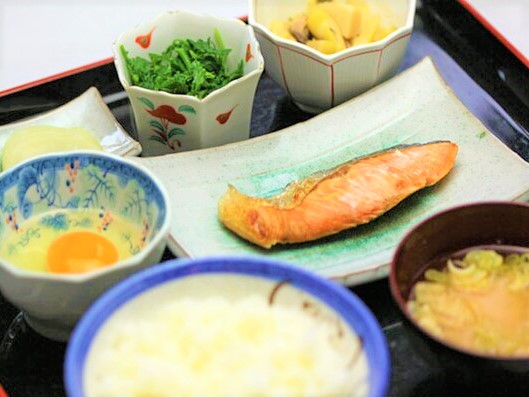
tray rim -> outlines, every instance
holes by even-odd
[[[378,280],[371,285],[367,284],[361,285],[350,290],[356,293],[359,291],[363,300],[374,305],[373,311],[382,323],[386,322],[387,324],[383,326],[387,339],[396,342],[395,337],[397,335],[407,340],[406,335],[401,332],[402,319],[397,315],[395,318],[396,311],[392,310],[393,305],[380,307],[380,303],[384,304],[386,299],[383,291],[378,292],[381,287],[384,291],[386,287],[384,280]],[[409,391],[411,386],[417,386],[417,377],[412,377],[407,387],[403,387],[403,381],[396,379],[390,383],[390,388],[389,395],[402,395],[403,391]],[[16,377],[12,376],[6,376],[2,379],[5,381],[4,386],[17,387],[25,387],[22,381],[28,379],[28,375],[23,373]],[[49,377],[45,379],[41,374],[36,380],[45,382],[54,388],[47,391],[53,391],[62,384],[58,376],[59,372],[48,373]],[[7,332],[12,321],[24,319],[20,313],[11,315],[8,309],[3,311],[9,313],[9,317],[4,328]],[[501,118],[512,115],[507,109],[502,107],[495,98],[491,95],[492,100],[495,106],[505,109],[505,113],[501,113]],[[403,374],[409,371],[409,364],[404,370],[401,366],[395,367],[395,372]],[[423,370],[430,374],[434,374],[434,370],[438,370],[438,366],[434,365]],[[58,354],[55,346],[51,346],[49,350],[53,354],[51,358],[56,360]],[[11,306],[10,302],[0,297],[0,306],[9,307]],[[16,366],[23,370],[27,370],[27,366],[23,363]],[[391,349],[392,353],[399,353],[395,348],[392,341]],[[464,65],[461,65],[461,70],[468,75],[468,72]],[[522,128],[522,124],[515,122],[516,129]],[[453,55],[447,54],[451,60],[458,61]],[[51,345],[51,342],[45,341],[46,348]],[[441,392],[446,389],[441,388],[437,390]],[[432,40],[433,43],[438,44],[438,41]],[[418,354],[415,350],[410,354]],[[488,91],[484,88],[482,88],[484,93]],[[0,94],[0,101],[4,98]],[[475,78],[470,77],[475,83]],[[397,333],[392,332],[397,329]],[[32,342],[35,338],[36,337],[32,337]],[[396,357],[402,357],[400,354]]]
[[[495,27],[490,21],[485,18],[485,16],[472,5],[469,0],[458,0],[461,5],[479,22],[499,40],[508,50],[522,62],[525,66],[529,68],[529,58],[522,54],[520,50]]]
[[[68,77],[74,76],[83,72],[86,72],[104,66],[112,64],[115,58],[111,56],[106,58],[86,64],[70,69],[65,70],[42,78],[8,88],[0,91],[0,100],[4,97],[17,93],[49,83]],[[247,23],[248,21],[248,15],[242,15],[244,16],[233,17]]]

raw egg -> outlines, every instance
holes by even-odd
[[[93,232],[87,231],[77,231],[64,234],[52,242],[48,250],[47,257],[47,267],[50,272],[55,273],[67,273],[71,274],[82,273],[102,268],[110,265],[118,261],[119,257],[118,252],[114,244],[109,240],[103,236]]]
[[[77,274],[97,270],[117,263],[139,252],[148,240],[148,231],[143,224],[137,223],[123,217],[118,214],[99,210],[73,210],[69,209],[45,213],[32,217],[22,222],[15,227],[10,226],[9,231],[0,244],[0,257],[15,266],[26,270],[59,274]]]

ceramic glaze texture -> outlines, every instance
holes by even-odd
[[[252,253],[290,262],[351,285],[386,276],[393,251],[407,230],[428,215],[452,205],[488,199],[521,199],[529,190],[529,165],[502,143],[463,106],[446,85],[430,60],[426,59],[393,79],[361,96],[307,121],[272,134],[219,148],[161,158],[135,159],[160,175],[170,192],[175,208],[169,243],[170,248],[178,255],[197,257],[210,255]],[[231,184],[246,194],[265,197],[276,195],[290,182],[303,178],[319,170],[328,169],[355,158],[402,144],[423,143],[449,139],[460,147],[455,166],[451,173],[437,185],[419,192],[373,222],[318,241],[263,250],[237,237],[222,226],[217,217],[217,202]]]
[[[71,152],[60,155],[47,155],[25,162],[0,176],[0,215],[3,221],[0,225],[0,244],[10,244],[1,248],[10,251],[23,250],[46,235],[46,229],[60,229],[65,232],[81,229],[103,234],[109,232],[118,217],[133,228],[130,232],[125,228],[112,243],[119,244],[127,253],[127,257],[110,266],[96,271],[80,274],[66,275],[24,270],[0,257],[0,289],[3,295],[15,305],[24,311],[31,325],[38,331],[51,338],[64,339],[86,307],[106,288],[137,269],[158,262],[163,252],[169,220],[168,198],[163,188],[151,174],[121,158],[96,152]],[[24,221],[39,217],[39,222],[30,222],[26,228]],[[97,222],[87,214],[95,211]]]
[[[251,27],[236,19],[225,19],[182,11],[167,13],[123,33],[118,38],[114,45],[114,53],[115,63],[119,78],[130,99],[139,139],[143,148],[143,155],[151,156],[211,147],[248,139],[253,101],[259,79],[264,69],[264,63],[259,46]],[[228,59],[228,65],[231,71],[235,68],[239,61],[243,61],[243,76],[233,81],[202,99],[186,95],[178,95],[160,91],[154,91],[131,85],[120,49],[121,44],[129,52],[129,56],[148,58],[149,53],[161,53],[176,39],[188,38],[194,40],[212,38],[217,28],[227,48],[231,49]]]
[[[287,2],[279,0],[250,0],[249,22],[255,29],[266,63],[267,73],[279,84],[301,109],[314,113],[318,113],[348,100],[364,92],[392,76],[403,58],[412,29],[415,12],[415,0],[370,0],[374,5],[389,8],[392,12],[392,22],[399,28],[381,41],[353,47],[332,55],[325,55],[305,45],[284,39],[272,33],[268,27],[273,20],[281,19],[298,14],[306,9],[307,0],[295,0]]]
[[[105,152],[125,156],[135,156],[140,154],[142,150],[140,144],[129,136],[113,115],[96,88],[92,87],[78,97],[52,111],[21,121],[0,126],[0,151],[6,141],[14,131],[32,126],[52,126],[68,128],[82,127],[98,139]]]

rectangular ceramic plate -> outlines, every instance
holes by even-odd
[[[439,75],[431,60],[427,58],[414,67],[361,96],[307,121],[268,135],[243,142],[210,149],[158,157],[134,159],[155,172],[168,187],[174,213],[168,246],[178,256],[200,257],[214,255],[263,255],[300,266],[349,285],[359,284],[387,275],[389,262],[398,242],[411,227],[435,212],[454,205],[483,200],[522,200],[529,190],[529,165],[496,138],[462,105]],[[239,238],[224,228],[217,218],[217,202],[230,183],[249,195],[268,196],[278,193],[291,181],[305,177],[316,171],[333,167],[348,160],[397,145],[429,142],[448,139],[458,144],[460,149],[455,167],[449,175],[436,186],[418,192],[378,219],[370,223],[315,242],[282,246],[269,250],[261,249]]]

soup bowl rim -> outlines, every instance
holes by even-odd
[[[508,356],[493,354],[482,353],[471,349],[462,347],[452,343],[430,332],[423,327],[419,325],[409,311],[407,306],[407,302],[402,296],[398,283],[396,279],[397,263],[408,240],[421,228],[426,224],[431,222],[438,218],[451,213],[455,213],[470,208],[497,206],[514,207],[522,208],[529,211],[529,203],[497,200],[484,201],[462,204],[445,209],[435,213],[429,216],[417,224],[406,233],[399,243],[397,247],[390,263],[389,278],[390,291],[400,311],[413,326],[417,330],[424,336],[449,349],[475,358],[499,362],[525,362],[529,361],[529,356]]]

